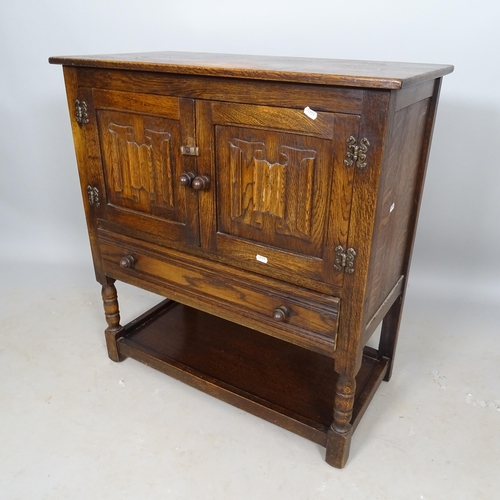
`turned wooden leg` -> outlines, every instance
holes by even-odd
[[[105,316],[108,327],[105,331],[105,337],[109,358],[117,362],[125,359],[118,353],[117,343],[118,339],[123,336],[123,328],[120,324],[119,305],[118,307],[117,292],[114,285],[114,281],[112,281],[102,286],[102,298],[104,306]]]
[[[356,381],[354,377],[344,373],[339,375],[336,386],[334,408],[334,419],[327,436],[326,457],[326,462],[334,467],[343,468],[348,458],[352,433],[351,421],[353,410],[356,385]]]

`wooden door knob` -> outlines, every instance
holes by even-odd
[[[192,172],[188,172],[186,173],[182,173],[179,178],[179,181],[182,186],[189,187],[196,175]]]
[[[120,259],[119,265],[120,267],[125,269],[132,268],[136,262],[135,258],[131,255],[126,255]]]
[[[291,310],[286,306],[280,306],[273,311],[273,316],[272,314],[273,319],[279,322],[285,322],[289,319],[291,314]]]
[[[198,176],[193,179],[191,185],[192,188],[198,191],[208,189],[210,186],[210,179],[208,176],[204,175],[202,176]]]

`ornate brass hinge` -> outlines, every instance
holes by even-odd
[[[99,191],[98,188],[94,186],[88,185],[87,188],[87,192],[90,206],[100,207],[99,195]]]
[[[335,248],[336,260],[335,258],[334,268],[336,271],[343,272],[350,274],[354,273],[354,261],[356,256],[356,252],[353,248],[349,248],[345,251],[341,245],[339,245]]]
[[[195,146],[181,146],[181,154],[191,156],[199,156],[199,148]]]
[[[75,118],[76,122],[80,125],[83,125],[89,123],[89,120],[87,110],[88,110],[87,103],[84,101],[79,101],[77,98],[75,101]]]
[[[363,169],[367,166],[366,159],[366,154],[370,145],[370,144],[367,138],[362,138],[359,145],[357,145],[357,140],[352,136],[350,136],[347,141],[348,145],[346,156],[344,162],[345,166],[350,167],[354,165],[359,168]]]

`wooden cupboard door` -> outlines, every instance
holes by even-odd
[[[341,286],[344,274],[334,271],[335,247],[346,244],[349,221],[353,171],[344,165],[348,136],[357,134],[360,116],[321,112],[313,119],[306,115],[303,110],[253,105],[214,102],[199,104],[199,116],[213,138],[216,183],[215,218],[215,237],[205,241],[217,249],[218,253],[234,260],[234,264],[274,276],[282,274],[284,278],[305,278]]]
[[[198,203],[196,193],[180,185],[179,178],[183,172],[196,172],[195,158],[181,155],[181,146],[194,146],[195,134],[194,101],[190,99],[94,89],[93,103],[100,149],[93,154],[101,154],[105,200],[98,213],[102,225],[110,224],[128,231],[139,231],[142,237],[148,239],[148,235],[155,239],[180,244],[199,245]]]

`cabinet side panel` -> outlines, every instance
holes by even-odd
[[[97,238],[96,211],[89,199],[88,188],[102,187],[102,169],[98,158],[88,156],[87,151],[88,145],[98,148],[98,139],[93,132],[95,128],[91,123],[78,124],[75,118],[75,104],[78,99],[91,106],[92,97],[90,89],[82,88],[79,81],[79,74],[76,68],[63,67],[70,119],[80,182],[90,244],[94,266],[96,279],[102,284],[106,283],[106,278],[102,266],[100,251]],[[102,188],[101,192],[96,191],[98,198],[102,197]]]
[[[366,297],[363,323],[367,324],[384,301],[402,275],[406,275],[409,263],[410,248],[417,216],[430,143],[430,132],[428,116],[434,101],[428,97],[395,111],[390,128],[388,146],[381,174],[373,240],[368,287],[369,292]]]

